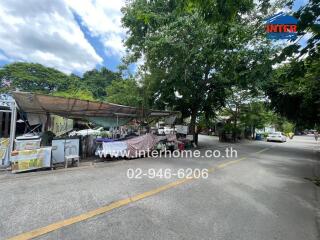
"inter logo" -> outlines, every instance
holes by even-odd
[[[287,15],[286,15],[282,12],[266,19],[266,25],[265,29],[268,34],[268,38],[277,40],[282,39],[295,40],[297,36],[297,25],[298,21],[295,17]]]

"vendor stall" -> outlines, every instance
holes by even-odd
[[[14,149],[11,153],[10,159],[11,163],[12,172],[14,173],[27,171],[36,169],[45,168],[49,168],[52,166],[51,161],[51,147],[40,147],[41,138],[39,136],[31,134],[25,134],[27,135],[20,136],[15,139]]]
[[[53,163],[60,163],[66,159],[66,147],[58,144],[71,141],[67,131],[74,130],[70,135],[79,136],[79,142],[73,155],[89,157],[91,156],[82,152],[86,151],[93,152],[91,148],[101,145],[97,149],[96,153],[101,157],[110,156],[122,156],[125,154],[131,159],[137,150],[148,150],[153,148],[157,142],[155,136],[150,134],[145,134],[150,132],[149,123],[160,118],[170,118],[171,124],[180,113],[173,111],[168,111],[145,109],[104,102],[82,100],[78,99],[61,97],[23,92],[13,92],[13,96],[21,113],[28,119],[28,117],[39,123],[42,135],[49,136],[48,132],[61,135],[57,140],[48,139],[48,141],[53,147]],[[101,126],[97,129],[91,129],[90,127],[83,131],[81,129],[72,129],[71,125],[71,121],[64,119],[71,119],[75,122],[82,121],[94,126]],[[59,124],[52,124],[52,115],[63,117]],[[40,163],[37,161],[27,166],[40,166]],[[18,167],[16,162],[15,171],[23,168]],[[21,145],[17,138],[16,145]],[[105,139],[101,141],[96,141],[96,139]],[[15,162],[19,161],[13,156]],[[19,164],[25,166],[28,164]]]

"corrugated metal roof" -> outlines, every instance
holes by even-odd
[[[91,117],[107,117],[130,118],[153,117],[163,117],[177,115],[181,113],[174,111],[150,110],[144,110],[134,107],[104,102],[83,100],[72,98],[68,98],[48,95],[25,92],[13,92],[13,96],[20,110],[27,113],[42,114],[54,114],[70,118],[79,119]]]

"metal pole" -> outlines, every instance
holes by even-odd
[[[13,151],[14,143],[16,128],[16,120],[17,116],[16,105],[15,101],[12,101],[11,106],[11,118],[10,133],[10,137],[9,154],[9,158],[11,162],[11,152]]]

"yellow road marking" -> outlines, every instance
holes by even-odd
[[[266,151],[270,149],[271,148],[265,148],[261,150],[253,154],[259,154]]]
[[[243,160],[247,159],[247,157],[244,157],[236,160],[232,160],[225,163],[218,164],[217,167],[219,169],[227,167],[229,165],[231,165],[239,162]]]
[[[48,233],[70,225],[87,220],[94,217],[129,204],[154,195],[190,181],[195,179],[193,178],[187,178],[189,179],[184,178],[170,183],[155,189],[124,199],[117,201],[107,205],[85,213],[63,220],[54,223],[34,230],[17,235],[7,240],[27,240],[35,238]],[[244,157],[236,160],[227,161],[229,162],[219,164],[217,167],[210,168],[208,171],[211,173],[218,169],[224,168],[224,167],[240,162],[248,157]],[[270,148],[266,148],[262,150],[253,154],[258,154],[268,150]]]

